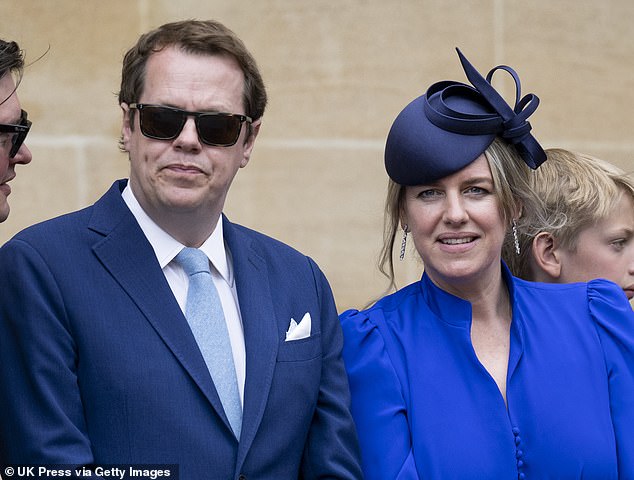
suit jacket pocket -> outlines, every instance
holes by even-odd
[[[322,352],[321,345],[321,333],[317,332],[309,337],[301,340],[285,341],[283,340],[280,344],[277,357],[277,362],[298,362],[311,360],[321,356]]]

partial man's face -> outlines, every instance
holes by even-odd
[[[27,146],[23,143],[13,157],[10,156],[17,133],[0,132],[0,222],[6,220],[9,214],[10,209],[7,198],[11,192],[11,188],[8,183],[16,176],[15,167],[16,164],[27,164],[32,160],[32,155]],[[0,104],[0,124],[7,125],[19,125],[21,121],[21,107],[15,89],[15,83],[11,74],[5,74],[0,80],[0,101],[6,99],[4,103]]]

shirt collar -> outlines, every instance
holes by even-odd
[[[470,302],[453,295],[436,286],[425,271],[420,283],[423,296],[427,304],[436,316],[444,321],[453,325],[462,327],[471,325],[472,306]],[[516,312],[515,301],[515,291],[514,278],[506,265],[502,260],[501,264],[503,283],[508,287],[512,311]]]
[[[134,195],[128,182],[122,193],[122,197],[137,221],[143,232],[153,248],[161,269],[165,268],[185,246],[171,236],[152,220],[143,209]],[[199,248],[208,256],[212,264],[223,278],[229,285],[233,285],[233,274],[230,262],[228,258],[228,251],[225,247],[224,241],[222,215],[220,217],[212,233]]]
[[[233,278],[231,264],[229,260],[228,250],[225,248],[222,217],[221,215],[218,220],[217,224],[209,238],[199,247],[209,258],[212,264],[223,278],[229,285],[233,285]]]
[[[453,295],[438,287],[429,277],[425,270],[420,284],[421,286],[421,291],[426,303],[434,314],[443,321],[452,325],[460,327],[468,327],[471,322],[471,317],[472,311],[470,302]]]

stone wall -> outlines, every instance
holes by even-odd
[[[531,119],[534,134],[545,147],[561,146],[598,156],[634,171],[634,115],[630,115],[634,89],[634,3],[629,0],[310,0],[107,0],[1,0],[0,37],[18,41],[32,61],[51,46],[48,55],[28,68],[18,94],[34,125],[27,141],[35,160],[27,167],[19,167],[10,200],[12,212],[8,221],[0,225],[0,243],[32,223],[91,204],[117,179],[128,175],[127,157],[117,150],[121,115],[116,99],[122,55],[144,31],[169,21],[190,18],[217,18],[240,35],[259,61],[271,99],[251,163],[237,175],[225,210],[230,219],[262,231],[291,244],[313,257],[329,277],[340,309],[362,306],[386,287],[385,279],[376,272],[376,260],[380,246],[386,178],[381,159],[386,134],[395,115],[431,83],[444,78],[465,81],[454,47],[459,47],[482,73],[503,62],[516,68],[525,93],[537,93],[542,103]],[[411,249],[405,261],[397,264],[400,285],[420,277],[422,266]]]

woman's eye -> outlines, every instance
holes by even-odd
[[[424,199],[432,199],[442,194],[437,190],[431,189],[427,189],[429,190],[424,190],[420,192],[419,191],[418,197]]]
[[[488,190],[485,189],[481,187],[476,186],[472,186],[468,188],[467,188],[465,192],[465,193],[469,194],[480,195],[489,194]]]

